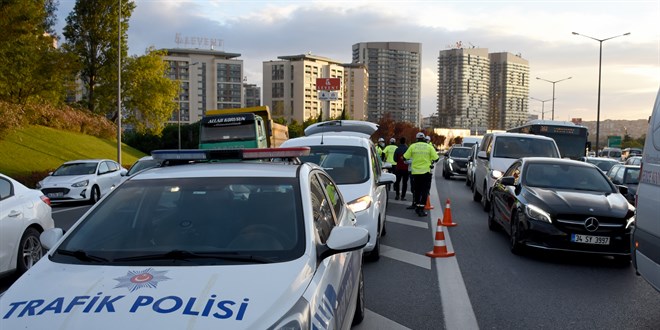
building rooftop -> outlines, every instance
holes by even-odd
[[[239,53],[231,53],[210,49],[198,49],[176,48],[169,49],[162,49],[167,51],[168,55],[181,54],[187,54],[210,55],[218,57],[222,57],[226,59],[236,58],[242,55]]]

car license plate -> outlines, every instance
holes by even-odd
[[[587,244],[605,245],[609,245],[610,237],[598,236],[583,235],[577,234],[572,234],[571,237],[571,241],[573,242]]]
[[[63,195],[63,193],[61,192],[57,192],[55,193],[49,193],[48,192],[47,197],[52,198],[62,197]]]

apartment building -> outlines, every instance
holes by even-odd
[[[421,64],[422,48],[420,43],[398,42],[363,42],[352,45],[352,63],[364,63],[369,73],[368,80],[367,115],[368,121],[377,122],[387,114],[395,121],[404,121],[419,126],[421,119],[420,111],[421,71]]]
[[[504,130],[522,125],[527,122],[529,116],[528,111],[529,106],[528,102],[529,96],[529,62],[520,56],[505,52],[489,53],[490,65],[490,94],[489,129],[496,130]]]
[[[261,106],[261,88],[255,84],[251,84],[243,83],[244,95],[244,107],[254,107]]]
[[[369,76],[366,65],[362,63],[352,63],[350,64],[343,64],[345,69],[344,74],[344,82],[343,86],[344,94],[344,112],[347,118],[355,120],[367,120],[367,104]]]
[[[319,99],[316,83],[316,78],[337,78],[344,79],[345,70],[340,61],[308,53],[299,55],[281,56],[277,60],[263,61],[263,105],[269,106],[274,117],[284,117],[289,123],[293,120],[299,123],[311,118],[333,119],[341,117],[345,99],[343,89],[336,91],[336,100],[323,101]]]

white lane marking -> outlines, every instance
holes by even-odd
[[[62,209],[56,211],[52,211],[53,214],[64,212],[75,210],[81,208],[88,207],[90,206],[77,206],[79,207],[74,207]]]
[[[423,255],[418,254],[380,244],[380,255],[403,262],[426,269],[431,270],[431,262],[430,258]]]
[[[425,229],[426,229],[430,228],[426,222],[417,221],[404,218],[396,217],[387,215],[389,216],[386,217],[386,221],[405,225],[417,227]]]
[[[363,321],[358,325],[351,328],[354,330],[369,330],[373,329],[386,330],[412,330],[404,326],[380,315],[370,310],[365,308],[365,317]]]
[[[438,280],[441,299],[441,304],[444,316],[445,324],[445,329],[449,330],[460,329],[479,329],[475,314],[469,298],[461,272],[456,257],[448,257],[446,258],[434,258]],[[431,204],[436,205],[440,205],[439,197],[435,180],[433,175],[432,184]],[[442,219],[443,215],[443,208],[437,207],[430,211],[431,219]],[[451,252],[455,252],[452,245],[449,232],[449,230],[443,229],[447,250]],[[437,226],[437,221],[433,221],[431,233],[435,242],[435,234]]]

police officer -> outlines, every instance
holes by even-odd
[[[389,145],[383,149],[383,152],[385,156],[385,161],[393,165],[389,172],[391,173],[395,172],[393,170],[395,167],[397,162],[394,158],[395,151],[397,150],[396,139],[392,137],[389,141]]]
[[[412,169],[411,173],[413,178],[413,201],[415,204],[416,213],[420,216],[428,216],[424,209],[425,203],[427,199],[431,183],[431,167],[439,158],[438,154],[433,146],[426,142],[424,133],[420,132],[416,136],[417,142],[412,144],[404,154],[403,157],[406,159],[412,159]]]
[[[385,148],[385,141],[382,137],[378,139],[378,143],[376,146],[377,156],[378,154],[379,159],[384,160],[384,152],[383,148]]]

